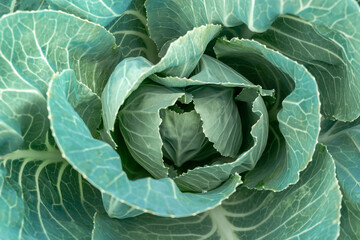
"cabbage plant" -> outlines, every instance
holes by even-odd
[[[360,8],[357,0],[281,0],[266,1],[244,0],[125,0],[121,1],[41,0],[4,0],[0,5],[0,239],[329,239],[360,239],[360,231]]]

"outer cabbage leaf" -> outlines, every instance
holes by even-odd
[[[59,0],[48,0],[48,1],[53,9],[59,9],[63,11],[71,13],[102,25],[112,33],[116,39],[116,42],[119,46],[118,50],[120,54],[120,61],[128,57],[134,57],[141,56],[145,57],[154,63],[158,61],[157,50],[155,43],[150,39],[148,31],[146,14],[144,4],[144,0],[136,0],[114,1],[113,0],[99,1]]]
[[[231,176],[225,183],[216,189],[203,194],[182,193],[171,179],[167,178],[158,180],[151,178],[144,178],[133,181],[128,180],[126,173],[122,170],[121,161],[115,150],[106,143],[95,139],[91,135],[90,131],[68,101],[69,85],[66,80],[61,78],[53,81],[47,93],[48,97],[48,106],[51,129],[57,144],[65,159],[86,179],[101,191],[103,195],[108,201],[104,202],[106,209],[112,209],[111,203],[123,207],[120,203],[128,205],[126,209],[135,209],[162,216],[181,217],[199,213],[213,208],[218,205],[232,194],[241,182],[238,175]],[[121,210],[121,217],[125,216]],[[113,214],[118,211],[112,211]]]
[[[360,239],[360,217],[359,219],[360,211],[360,118],[355,121],[349,123],[345,123],[337,121],[323,120],[322,123],[322,130],[319,141],[326,145],[330,153],[333,157],[335,161],[337,177],[339,179],[339,183],[343,198],[341,212],[341,224],[340,239]]]
[[[92,87],[101,87],[106,76],[106,71],[100,70],[100,66],[110,68],[114,59],[105,59],[109,56],[116,56],[112,50],[114,39],[112,35],[99,26],[64,13],[51,11],[39,11],[37,12],[20,12],[4,16],[0,20],[0,44],[1,114],[0,150],[1,176],[1,194],[4,201],[11,203],[11,216],[4,219],[9,227],[6,231],[13,232],[8,237],[31,239],[48,238],[57,239],[88,238],[92,227],[92,216],[96,209],[101,210],[101,195],[75,171],[70,166],[61,156],[49,134],[49,124],[47,119],[46,100],[46,90],[54,72],[71,67],[75,69],[80,79]],[[93,128],[97,126],[101,107],[100,99],[85,85],[80,82],[76,92],[69,92],[74,107],[84,119],[89,126]],[[90,104],[96,106],[93,110],[96,116],[91,118],[90,108],[85,107]],[[9,210],[6,205],[2,206],[3,214],[9,214]],[[17,227],[16,233],[11,230]],[[14,197],[10,202],[9,196]],[[78,96],[83,95],[85,99]]]
[[[2,232],[3,236],[13,239],[86,239],[90,237],[91,229],[93,224],[92,217],[95,211],[103,211],[101,203],[101,196],[99,191],[95,189],[87,182],[61,157],[61,153],[52,145],[48,143],[46,148],[42,150],[18,150],[1,157],[2,169],[6,168],[7,174],[1,177],[2,184],[1,199],[7,199],[12,209],[9,218],[4,216],[2,219],[8,222],[4,224],[9,228]],[[1,205],[1,214],[7,213],[2,210],[8,205]],[[1,227],[5,226],[1,223]],[[11,196],[12,200],[8,199]]]
[[[9,227],[7,237],[13,236],[13,239],[40,239],[44,238],[53,239],[89,239],[92,226],[92,218],[95,211],[103,211],[100,192],[83,179],[66,161],[56,147],[48,131],[42,149],[38,146],[34,148],[20,149],[0,157],[2,190],[0,194],[3,200],[11,203],[12,209],[6,211],[2,209],[1,213],[11,215],[3,218],[8,222],[4,225]],[[99,122],[97,118],[100,116],[101,104],[99,97],[84,85],[76,81],[75,74],[71,69],[59,74],[54,74],[53,79],[62,79],[70,85],[73,90],[68,92],[69,100],[77,112],[84,120],[89,127],[96,127]],[[0,205],[4,208],[9,205]],[[9,199],[10,195],[14,198]]]
[[[100,24],[103,26],[105,26],[123,14],[131,2],[131,0],[114,1],[114,0],[91,1],[73,0],[46,0],[49,4],[51,8],[57,10],[62,10],[71,13],[73,13],[81,17]]]
[[[216,55],[222,60],[244,74],[250,74],[260,68],[261,75],[266,75],[266,78],[262,76],[257,81],[254,76],[252,79],[267,88],[274,88],[277,94],[276,99],[277,100],[269,111],[270,127],[271,135],[265,151],[256,167],[246,175],[245,184],[250,187],[262,188],[276,190],[282,190],[290,184],[296,183],[299,178],[299,172],[305,169],[314,152],[320,128],[320,106],[319,95],[314,77],[302,66],[278,53],[271,50],[256,42],[247,40],[232,39],[231,41],[223,40],[219,40],[215,46]],[[290,90],[295,83],[293,91]],[[234,59],[240,59],[235,62]]]
[[[208,0],[185,0],[180,2],[175,0],[166,1],[158,0],[148,0],[146,4],[150,33],[151,37],[160,48],[180,36],[190,29],[209,23],[218,24],[220,23],[227,27],[234,27],[245,23],[252,32],[265,32],[279,15],[288,14],[297,16],[304,19],[303,23],[310,25],[311,32],[302,35],[304,26],[291,27],[291,33],[285,29],[290,27],[282,24],[277,32],[285,30],[277,35],[277,43],[283,47],[276,46],[274,47],[297,60],[300,56],[290,53],[296,49],[304,48],[312,57],[300,60],[307,63],[315,58],[307,67],[316,77],[320,76],[319,81],[320,90],[322,94],[322,100],[326,99],[322,108],[323,115],[347,121],[356,119],[360,114],[360,84],[359,80],[360,74],[360,25],[355,23],[360,22],[359,5],[353,0],[336,1],[328,0],[297,1],[287,0],[265,1],[245,0],[224,0],[220,1]],[[282,41],[290,41],[296,44],[300,44],[300,48],[293,47],[291,43],[279,43]],[[307,39],[310,34],[312,39],[305,44],[301,40]],[[333,60],[337,61],[337,66],[331,66],[329,70],[324,69],[333,64]],[[322,56],[314,56],[313,48],[317,49],[316,54],[326,54]],[[331,86],[336,86],[339,92],[335,93]],[[327,43],[322,42],[323,37],[328,39]],[[341,83],[338,78],[338,74],[342,76]],[[275,41],[269,41],[270,46]],[[329,41],[333,42],[329,48]],[[322,47],[322,51],[317,51]],[[315,35],[318,39],[314,40]],[[346,69],[341,68],[345,65]]]
[[[346,37],[341,36],[332,30],[328,30],[329,37],[325,37],[318,32],[316,26],[299,18],[288,15],[278,17],[265,33],[259,34],[254,34],[251,38],[262,43],[271,48],[281,52],[292,59],[304,65],[315,78],[319,86],[322,114],[326,117],[334,117],[347,120],[352,115],[356,116],[357,104],[360,88],[359,81],[355,80],[358,73],[351,60],[346,58]],[[336,38],[342,45],[333,41]],[[349,107],[349,102],[354,103]]]
[[[0,86],[2,97],[0,101],[1,108],[0,119],[0,154],[4,154],[18,149],[21,145],[25,148],[30,145],[40,145],[45,142],[44,138],[48,128],[45,94],[50,80],[55,72],[70,68],[74,69],[78,79],[100,95],[113,66],[117,62],[116,53],[112,48],[114,44],[114,39],[112,35],[101,27],[65,13],[52,11],[38,11],[36,12],[20,12],[8,15],[0,19]]]
[[[0,166],[0,232],[8,238],[13,239],[17,238],[20,234],[21,230],[21,223],[25,213],[25,209],[24,204],[22,200],[20,190],[16,185],[15,181],[6,177],[6,173],[7,171],[2,163]]]
[[[120,61],[128,57],[133,57],[142,56],[150,60],[154,64],[159,61],[157,54],[157,48],[154,42],[149,36],[148,28],[147,24],[146,11],[144,5],[144,0],[132,0],[131,3],[124,13],[118,18],[105,27],[116,37],[116,42],[119,46],[120,56]]]
[[[220,206],[203,214],[191,217],[173,219],[158,217],[147,214],[128,219],[120,220],[112,219],[105,215],[96,213],[94,221],[93,239],[225,239],[289,239],[293,238],[302,239],[336,239],[339,233],[341,195],[335,174],[334,162],[324,146],[318,145],[313,161],[305,171],[301,173],[301,177],[298,183],[281,192],[250,190],[245,187],[238,188],[236,193],[234,194]]]
[[[12,13],[19,10],[37,10],[44,9],[48,8],[48,3],[44,0],[3,0],[0,4],[0,17],[5,14]]]

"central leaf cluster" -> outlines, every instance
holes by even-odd
[[[192,86],[184,88],[172,88],[148,82],[143,84],[131,94],[119,112],[120,130],[133,158],[154,177],[160,177],[159,171],[148,166],[149,155],[151,155],[151,149],[155,149],[158,164],[169,170],[168,175],[174,177],[196,167],[210,165],[221,158],[228,157],[235,158],[239,153],[243,137],[240,113],[234,96],[235,92],[234,88],[213,85],[199,86]],[[147,138],[142,136],[149,131],[158,133]]]

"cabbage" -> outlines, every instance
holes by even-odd
[[[9,239],[272,239],[360,239],[360,231],[360,50],[360,7],[356,0],[269,1],[241,0],[157,0],[91,1],[69,0],[20,0],[0,2],[0,238]]]

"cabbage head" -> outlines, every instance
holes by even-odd
[[[175,240],[206,239],[234,240],[239,239],[360,239],[360,2],[353,0],[131,0],[114,1],[50,0],[5,0],[0,3],[0,239],[171,239]]]

